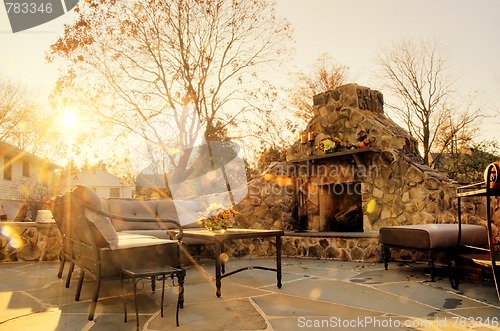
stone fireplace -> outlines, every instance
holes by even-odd
[[[357,182],[346,182],[341,183],[321,185],[318,192],[319,208],[319,231],[346,232],[363,232],[362,196],[361,191],[361,183]]]
[[[456,215],[453,204],[455,196],[455,185],[443,174],[423,165],[423,161],[418,151],[418,142],[384,114],[382,93],[355,84],[349,84],[332,91],[325,92],[314,97],[314,116],[303,132],[310,140],[309,144],[299,140],[290,148],[287,161],[294,165],[294,173],[288,175],[297,180],[297,201],[299,213],[308,220],[302,222],[295,230],[314,232],[364,232],[377,231],[383,226],[406,224],[435,223],[445,223],[454,222]],[[332,153],[326,154],[317,148],[319,142],[326,136],[334,137],[342,142],[343,148]]]
[[[297,178],[300,184],[297,190],[298,197],[297,201],[298,207],[307,221],[302,223],[297,230],[302,231],[337,232],[364,232],[363,207],[363,186],[368,176],[377,176],[377,168],[370,168],[367,163],[373,163],[372,158],[381,152],[373,147],[365,149],[350,149],[335,153],[323,155],[314,155],[296,159],[292,161],[294,174],[290,176]]]
[[[456,222],[456,185],[443,174],[425,165],[419,153],[417,141],[387,116],[384,112],[382,93],[356,84],[350,84],[313,96],[313,117],[298,138],[288,150],[287,161],[271,164],[262,176],[249,183],[249,195],[238,205],[240,226],[265,229],[283,229],[288,232],[283,247],[286,255],[353,260],[374,261],[379,260],[378,231],[381,227],[407,224],[450,223]],[[344,148],[327,155],[316,147],[325,136],[335,137],[341,141]]]

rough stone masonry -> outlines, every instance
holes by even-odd
[[[418,151],[418,142],[384,113],[382,93],[356,84],[350,84],[314,96],[314,116],[303,132],[313,132],[314,144],[301,144],[300,138],[289,149],[286,162],[272,164],[262,176],[249,183],[249,196],[236,206],[240,213],[238,221],[241,227],[269,229],[282,229],[290,231],[284,240],[284,253],[288,255],[349,260],[378,261],[380,257],[377,232],[383,226],[414,224],[443,223],[457,223],[456,184],[445,175],[425,165]],[[361,181],[363,221],[363,234],[332,236],[318,232],[319,200],[317,194],[319,186],[346,181]],[[306,162],[296,163],[292,162],[323,154],[313,147],[326,135],[338,138],[347,146],[359,148],[359,134],[364,134],[371,138],[370,147],[378,151],[364,155],[361,164],[370,171],[356,172],[350,176],[338,171],[339,165],[360,167],[360,163],[347,159],[323,158],[321,171],[310,171]],[[297,219],[298,192],[305,197],[308,235],[293,233],[300,228]],[[465,207],[466,218],[472,223],[484,222],[484,218],[477,214],[477,205],[470,204]],[[262,247],[251,242],[250,249],[246,244],[242,255],[262,252]]]

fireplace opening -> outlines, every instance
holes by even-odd
[[[341,183],[321,185],[319,192],[319,221],[320,231],[345,232],[363,232],[363,218],[362,207],[361,182],[348,182]]]

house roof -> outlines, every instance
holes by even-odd
[[[83,171],[73,175],[73,182],[80,183],[93,187],[111,186],[116,187],[133,187],[133,184],[125,180],[121,179],[117,176],[105,171],[98,169]]]
[[[21,157],[36,163],[44,164],[48,166],[52,169],[62,168],[62,167],[52,162],[45,158],[42,158],[38,156],[16,147],[10,144],[0,140],[0,151],[6,154],[13,157]]]

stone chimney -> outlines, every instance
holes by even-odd
[[[299,189],[306,199],[303,207],[307,209],[308,230],[322,231],[320,216],[321,202],[326,198],[320,195],[326,185],[334,185],[347,182],[360,184],[360,193],[363,224],[363,231],[377,230],[381,227],[401,224],[444,223],[454,222],[457,213],[453,208],[456,186],[444,175],[423,164],[423,160],[419,154],[417,141],[393,121],[384,114],[383,96],[380,92],[355,84],[350,84],[314,96],[314,117],[307,126],[305,133],[312,133],[315,141],[304,145],[299,139],[291,148],[287,157],[288,161],[293,163],[298,170],[294,174],[299,183]],[[320,140],[326,136],[336,137],[341,140],[344,146],[344,153],[332,153],[332,158],[315,148]],[[361,149],[360,140],[369,142],[369,149]],[[353,174],[347,179],[345,174]],[[323,169],[314,171],[315,167]]]

